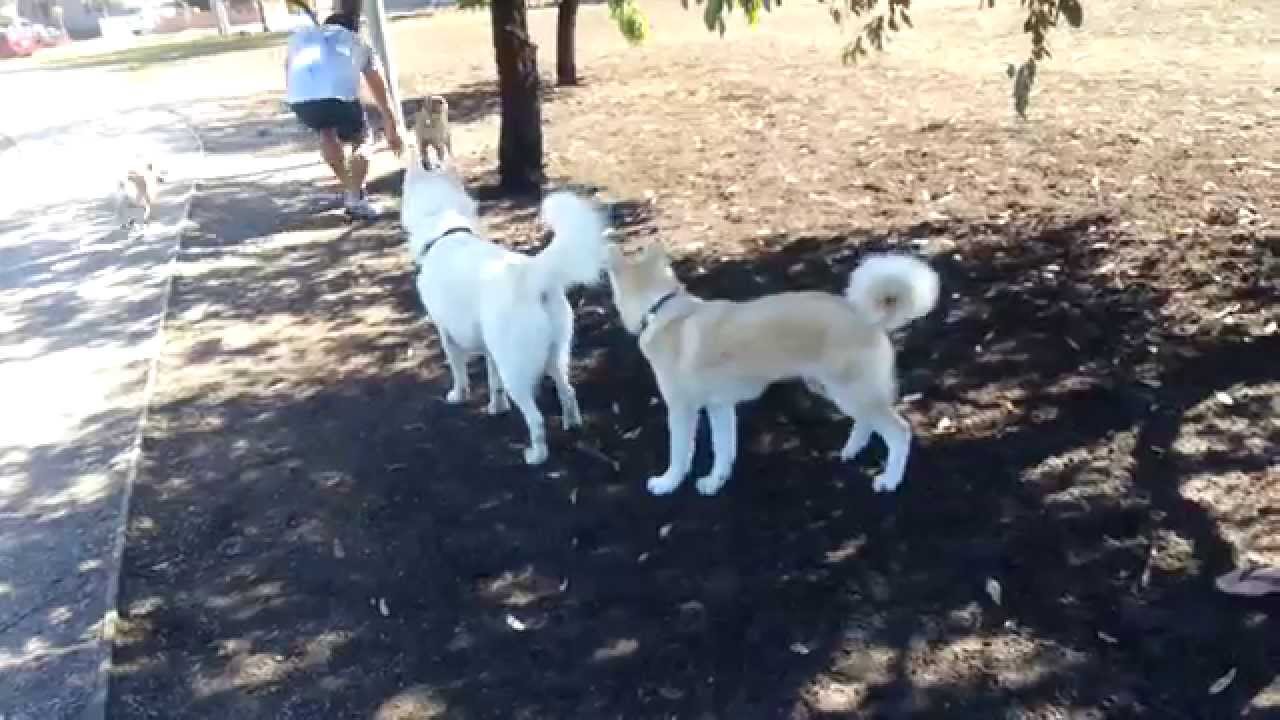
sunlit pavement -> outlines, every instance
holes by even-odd
[[[107,647],[100,641],[119,558],[123,501],[142,416],[151,360],[158,345],[171,261],[200,163],[200,143],[178,116],[167,111],[134,111],[101,119],[86,121],[70,110],[56,114],[62,126],[38,131],[36,122],[0,128],[17,142],[0,154],[4,171],[0,201],[0,396],[5,404],[0,416],[0,716],[7,720],[77,717],[96,704]],[[119,171],[136,157],[152,160],[167,176],[152,223],[143,231],[128,234],[116,228],[112,195]]]

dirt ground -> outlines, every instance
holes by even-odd
[[[245,178],[210,183],[192,210],[207,230],[188,237],[130,524],[111,710],[112,718],[1193,718],[1280,717],[1280,605],[1217,594],[1212,578],[1246,561],[1280,563],[1280,230],[1280,100],[1271,0],[1089,3],[1086,31],[1057,36],[1027,123],[1014,121],[1003,66],[1026,50],[1012,7],[977,13],[969,1],[916,11],[916,29],[868,68],[842,68],[824,6],[788,5],[754,32],[734,25],[725,41],[702,30],[698,13],[650,3],[654,40],[629,50],[594,7],[580,19],[582,87],[549,90],[545,108],[549,174],[612,199],[622,238],[666,242],[693,291],[737,299],[785,289],[839,289],[862,254],[910,248],[930,256],[946,291],[938,310],[899,333],[903,406],[918,435],[904,486],[892,497],[871,492],[880,449],[847,466],[836,460],[848,423],[799,387],[780,386],[744,409],[737,474],[719,497],[646,495],[643,480],[665,464],[664,415],[645,364],[600,289],[579,294],[575,375],[587,428],[561,433],[549,388],[551,462],[536,470],[520,465],[521,421],[443,403],[446,381],[433,329],[422,321],[397,224],[348,227],[313,206],[314,188]],[[486,15],[448,13],[395,24],[404,83],[413,96],[442,91],[452,100],[455,136],[494,235],[518,247],[536,246],[531,206],[491,192],[497,131]],[[269,132],[283,121],[266,97],[206,128],[214,155],[249,136],[262,154],[287,151],[300,136]],[[532,14],[545,71],[553,67],[553,11]],[[267,197],[278,212],[270,222],[236,224],[227,219]],[[396,192],[394,174],[376,188]]]

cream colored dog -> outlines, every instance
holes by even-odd
[[[658,244],[650,244],[636,261],[626,258],[616,246],[611,246],[608,268],[614,300],[624,326],[638,337],[640,348],[653,369],[668,412],[670,455],[666,473],[648,480],[648,490],[657,496],[675,491],[691,467],[699,411],[706,409],[710,423],[713,448],[713,468],[695,484],[702,495],[715,495],[729,479],[736,453],[736,404],[757,398],[771,383],[797,378],[833,402],[856,421],[840,457],[850,460],[865,447],[874,431],[888,446],[887,467],[874,481],[876,491],[894,491],[903,480],[911,437],[910,425],[893,409],[896,401],[895,353],[887,332],[931,311],[939,292],[937,275],[924,261],[904,255],[870,255],[853,271],[845,297],[819,292],[785,292],[742,303],[719,300],[703,300],[688,293],[674,275],[668,256]]]
[[[131,228],[136,225],[146,225],[151,218],[157,187],[161,180],[152,163],[139,163],[130,169],[118,180],[116,193],[115,212],[117,224],[122,228]]]
[[[423,160],[426,161],[427,148],[434,148],[438,156],[443,158],[452,156],[451,131],[449,123],[448,102],[443,96],[433,95],[427,98],[424,110],[418,114],[415,124],[415,134],[418,148],[424,155]]]

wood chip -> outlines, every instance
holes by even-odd
[[[1234,399],[1227,393],[1223,391],[1218,391],[1215,393],[1215,397],[1223,406],[1232,406],[1234,403]]]
[[[386,599],[384,598],[379,598],[378,603],[378,609],[380,614],[384,617],[390,617],[390,609]]]
[[[1103,631],[1097,631],[1097,637],[1107,643],[1114,645],[1119,643],[1119,640],[1113,636]]]
[[[806,645],[799,642],[795,642],[790,645],[791,652],[800,655],[808,655],[812,650]]]
[[[524,631],[528,628],[526,624],[511,614],[507,614],[505,619],[508,626],[512,629],[518,632]]]
[[[1002,585],[994,578],[988,578],[985,585],[985,590],[995,605],[1002,606]]]
[[[345,550],[340,540],[335,538],[332,544],[332,549],[334,557],[338,559],[344,559],[346,554]]]
[[[665,539],[670,533],[673,527],[673,523],[667,523],[659,528],[658,535],[660,539]]]
[[[1212,684],[1208,690],[1209,695],[1215,695],[1219,694],[1232,684],[1237,674],[1237,669],[1233,667],[1226,673]]]

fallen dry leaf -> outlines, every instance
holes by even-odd
[[[1233,667],[1226,673],[1212,684],[1207,692],[1211,695],[1215,695],[1219,694],[1232,684],[1236,676],[1237,669]]]
[[[994,604],[998,606],[1002,605],[1002,585],[994,578],[988,578],[985,585],[985,590],[992,600]]]

